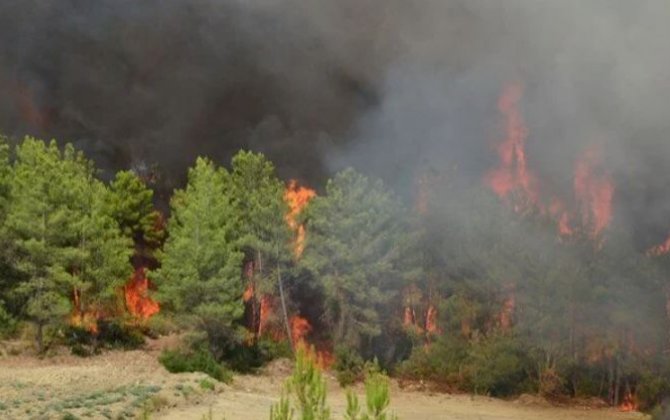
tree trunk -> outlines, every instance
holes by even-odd
[[[38,322],[37,325],[37,333],[36,340],[37,350],[39,354],[43,354],[42,353],[44,349],[43,336],[43,328],[44,326],[42,322]]]

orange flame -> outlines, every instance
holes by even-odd
[[[520,201],[513,204],[516,211],[527,210],[529,206],[539,206],[539,197],[536,178],[528,169],[525,147],[528,132],[519,109],[519,104],[523,91],[521,85],[515,84],[506,86],[498,102],[498,108],[505,120],[506,139],[496,147],[500,162],[500,166],[487,175],[486,182],[493,191],[501,198],[509,198],[510,194],[515,193],[520,194],[516,199]]]
[[[436,334],[439,330],[437,324],[437,310],[433,304],[429,305],[426,313],[426,317],[425,328],[426,332],[430,334]]]
[[[572,236],[575,232],[572,224],[573,220],[581,218],[582,225],[592,239],[596,240],[612,220],[612,202],[615,189],[610,174],[604,170],[599,149],[591,146],[576,162],[573,183],[575,200],[578,206],[578,213],[581,217],[573,217],[572,212],[568,211],[562,201],[552,198],[548,209],[540,200],[539,185],[538,178],[529,170],[525,148],[528,131],[524,123],[519,107],[522,95],[522,87],[516,83],[505,87],[499,100],[498,107],[505,120],[506,137],[497,147],[499,166],[485,176],[485,182],[499,197],[508,201],[517,213],[535,209],[542,214],[549,214],[556,220],[559,236]],[[670,237],[667,246],[670,252]]]
[[[124,288],[126,303],[129,312],[134,316],[138,318],[147,319],[159,312],[159,304],[148,296],[149,285],[149,281],[146,276],[146,271],[144,267],[138,267],[129,281]]]
[[[98,334],[98,327],[97,322],[101,315],[98,310],[93,310],[83,311],[81,307],[81,291],[74,287],[73,292],[73,312],[70,318],[70,325],[84,328],[94,334]]]
[[[304,249],[305,234],[305,229],[304,225],[298,223],[297,219],[299,215],[312,198],[316,196],[316,192],[310,188],[299,186],[296,180],[291,180],[288,185],[285,191],[284,198],[289,207],[289,210],[285,218],[288,225],[297,234],[294,243],[294,255],[298,258],[301,256]]]
[[[308,343],[306,338],[312,330],[312,327],[306,319],[296,315],[290,318],[290,323],[292,340],[296,349],[304,349],[313,360],[315,360],[317,366],[322,369],[328,369],[334,362],[334,357],[330,351],[321,349],[315,349],[313,353]]]
[[[619,407],[619,410],[623,412],[630,412],[637,411],[638,407],[637,398],[628,390],[623,397],[623,401]]]
[[[668,238],[661,244],[655,246],[651,248],[647,251],[647,255],[656,257],[659,256],[664,255],[670,252],[670,236],[668,236]]]

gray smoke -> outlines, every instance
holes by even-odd
[[[224,162],[241,147],[266,152],[277,164],[281,175],[319,184],[329,173],[348,165],[381,177],[401,192],[412,190],[417,175],[428,168],[453,168],[474,183],[497,162],[493,145],[503,137],[496,102],[504,83],[517,82],[524,86],[523,112],[530,134],[528,141],[529,163],[550,193],[569,197],[574,160],[590,144],[600,144],[616,182],[616,217],[619,222],[635,226],[639,243],[657,243],[670,227],[670,172],[665,170],[670,160],[670,55],[667,48],[670,3],[663,0],[638,1],[614,0],[565,1],[522,0],[350,0],[328,1],[286,0],[142,0],[61,0],[5,0],[0,3],[0,130],[18,138],[26,133],[72,141],[89,152],[108,171],[135,165],[158,165],[166,190],[178,184],[195,156],[202,153]]]

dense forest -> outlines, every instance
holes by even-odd
[[[629,232],[613,223],[601,223],[603,205],[584,206],[585,217],[576,217],[554,203],[546,208],[536,199],[521,155],[523,136],[503,98],[500,109],[507,117],[509,135],[500,149],[502,162],[479,186],[460,181],[457,170],[427,171],[418,179],[414,203],[403,200],[381,182],[349,168],[334,175],[320,192],[277,178],[273,164],[261,154],[241,150],[227,166],[199,157],[189,170],[186,185],[171,196],[169,212],[156,211],[150,177],[126,170],[104,181],[92,161],[71,146],[27,138],[17,143],[2,139],[0,162],[0,214],[1,220],[0,335],[32,337],[39,354],[65,344],[82,357],[113,346],[140,346],[145,336],[188,330],[189,359],[217,365],[217,369],[252,370],[274,357],[289,355],[292,349],[310,347],[323,367],[333,367],[343,385],[362,379],[367,361],[374,361],[398,378],[431,380],[449,389],[502,396],[531,392],[554,398],[597,396],[625,409],[650,409],[670,393],[670,268],[664,246],[641,252],[634,247]],[[515,165],[506,166],[505,146],[516,151]],[[164,360],[175,365],[178,354],[166,354]]]

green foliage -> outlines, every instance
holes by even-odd
[[[158,297],[163,309],[178,315],[191,317],[195,327],[207,334],[211,350],[220,355],[223,349],[238,338],[235,323],[243,314],[241,271],[242,253],[238,250],[236,231],[239,221],[229,194],[229,175],[222,169],[217,168],[208,159],[198,158],[194,167],[190,169],[186,188],[175,192],[171,202],[172,214],[168,224],[170,235],[166,242],[161,260],[162,265],[152,276],[158,287]]]
[[[103,184],[95,180],[93,164],[69,144],[61,151],[53,141],[49,144],[28,137],[17,148],[5,228],[11,243],[11,261],[25,279],[16,286],[13,293],[26,300],[24,315],[38,326],[37,343],[39,351],[43,350],[43,327],[50,323],[58,323],[71,309],[71,300],[76,294],[81,311],[96,310],[100,311],[118,306],[118,289],[130,271],[128,242],[122,238],[116,222],[106,213],[104,202],[107,192]]]
[[[286,394],[283,394],[281,400],[271,408],[270,419],[292,419],[294,409],[299,412],[301,420],[326,420],[330,418],[330,410],[326,403],[326,383],[321,372],[308,352],[303,348],[299,348],[296,353],[295,365],[291,376],[287,379],[286,386]],[[293,410],[290,406],[289,400],[293,400]]]
[[[232,375],[228,368],[217,361],[208,351],[202,349],[187,352],[167,350],[162,353],[159,358],[160,363],[171,373],[192,372],[202,372],[221,382],[228,383],[232,382]]]
[[[287,397],[286,393],[282,393],[282,394],[278,403],[271,406],[270,415],[270,420],[289,420],[293,419],[294,411],[290,406],[289,398]]]
[[[359,349],[365,339],[380,335],[385,327],[383,316],[400,288],[408,278],[416,274],[415,268],[403,264],[403,258],[408,254],[409,234],[403,218],[402,207],[392,193],[384,187],[381,181],[373,181],[349,168],[336,175],[326,186],[326,195],[314,198],[308,206],[306,216],[308,234],[301,262],[318,279],[326,297],[325,314],[333,330],[333,342]]]
[[[133,171],[119,171],[109,186],[110,192],[107,198],[107,203],[109,213],[118,223],[124,235],[137,243],[141,243],[156,248],[164,238],[164,231],[158,228],[160,223],[160,214],[154,209],[153,198],[153,192]]]
[[[215,384],[212,382],[206,379],[202,379],[199,383],[200,388],[201,388],[205,390],[209,390],[211,391],[215,389]]]
[[[469,350],[466,361],[467,365],[466,370],[469,376],[472,388],[475,393],[484,393],[499,396],[517,394],[523,391],[524,381],[528,378],[527,363],[523,350],[513,337],[495,335],[478,341],[473,344]]]
[[[335,361],[332,367],[336,372],[336,376],[340,386],[344,387],[352,384],[362,379],[364,371],[364,362],[360,355],[353,349],[345,346],[337,346],[335,349]]]
[[[366,403],[366,413],[361,413],[362,410],[358,398],[354,392],[350,390],[347,393],[347,407],[345,417],[348,420],[388,420],[397,419],[396,415],[387,413],[390,402],[389,379],[386,375],[379,373],[372,373],[366,377],[365,385]]]
[[[8,313],[5,309],[1,300],[0,301],[0,338],[5,338],[10,336],[16,333],[17,328],[18,324],[17,320]]]

